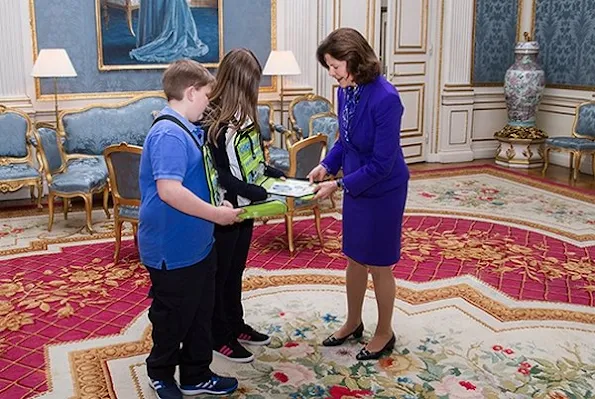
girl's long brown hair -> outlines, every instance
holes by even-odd
[[[208,135],[210,142],[216,145],[218,136],[226,130],[227,125],[231,124],[232,128],[239,129],[249,118],[258,130],[257,106],[260,82],[262,73],[262,67],[253,52],[244,48],[238,48],[230,51],[225,55],[220,64],[216,76],[216,83],[210,95],[210,105],[206,114],[205,123],[208,127]],[[223,123],[225,128],[220,128]]]

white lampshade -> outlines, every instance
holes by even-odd
[[[271,51],[271,52],[263,70],[263,75],[279,75],[283,76],[292,75],[298,75],[302,73],[296,59],[292,51],[276,51]]]
[[[59,77],[76,77],[77,74],[65,49],[42,49],[39,53],[32,70],[31,75],[34,77],[42,78]]]

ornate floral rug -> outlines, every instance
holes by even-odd
[[[246,317],[253,326],[274,336],[270,346],[252,348],[257,360],[249,364],[238,364],[216,359],[211,367],[218,373],[238,377],[241,388],[230,398],[248,398],[253,399],[280,398],[426,398],[431,399],[454,398],[587,398],[595,389],[595,350],[592,344],[595,334],[595,309],[591,307],[529,303],[508,298],[472,277],[460,277],[432,283],[410,283],[399,281],[394,321],[397,343],[393,353],[377,362],[359,362],[354,358],[375,325],[375,301],[371,295],[366,297],[364,319],[367,330],[362,342],[351,341],[341,347],[325,348],[319,343],[340,325],[344,318],[345,301],[344,280],[341,272],[306,273],[295,271],[267,273],[261,270],[251,270],[245,281],[245,299]],[[54,390],[43,398],[89,397],[153,398],[143,363],[150,345],[150,330],[147,312],[143,312],[121,336],[49,347],[48,356]],[[529,316],[533,313],[541,313],[541,321]],[[568,320],[550,321],[563,314]],[[473,304],[468,298],[474,298],[479,305]],[[63,373],[69,367],[73,373]]]
[[[256,228],[248,263],[250,276],[246,282],[249,317],[256,323],[265,323],[275,310],[265,307],[273,294],[278,311],[287,315],[279,325],[274,346],[259,355],[260,370],[229,370],[242,378],[247,391],[237,397],[383,397],[412,398],[537,397],[541,398],[588,397],[594,392],[586,381],[593,377],[593,353],[583,350],[582,343],[595,341],[592,334],[595,282],[595,195],[519,175],[500,168],[489,166],[413,173],[404,225],[402,261],[393,269],[399,284],[396,325],[399,341],[395,358],[372,366],[338,362],[349,354],[327,353],[315,344],[339,324],[344,310],[341,274],[346,262],[340,252],[341,230],[340,213],[323,217],[324,247],[320,247],[311,218],[305,217],[296,223],[296,255],[289,256],[282,223],[271,221]],[[94,236],[84,233],[84,213],[72,212],[66,222],[57,214],[53,233],[46,230],[47,214],[35,210],[22,216],[14,212],[0,220],[0,398],[27,398],[39,395],[55,398],[122,398],[147,397],[142,364],[147,347],[146,295],[149,282],[130,239],[123,241],[122,262],[113,265],[113,223],[100,211],[94,211]],[[291,349],[308,351],[299,361],[281,354]],[[305,373],[307,384],[289,383],[297,369]],[[402,373],[400,364],[410,357],[416,373]],[[368,331],[373,331],[373,303],[367,307]],[[452,357],[437,356],[439,346],[451,348]],[[415,348],[424,346],[414,339],[428,340],[425,355]],[[277,396],[261,396],[263,391],[270,395],[277,380]],[[573,382],[553,389],[556,380]],[[306,333],[291,338],[290,328]],[[331,369],[333,355],[341,368]],[[447,326],[457,326],[455,333],[444,330]],[[305,307],[295,312],[302,301]],[[360,348],[354,344],[350,353]]]

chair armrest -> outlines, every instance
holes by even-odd
[[[273,127],[271,128],[277,132],[282,133],[288,130],[283,126],[284,125],[274,123],[270,125]]]
[[[289,130],[282,125],[280,124],[272,124],[273,130],[281,134],[281,138],[282,142],[284,140],[286,144],[287,148],[288,148],[296,142],[299,141],[298,135],[293,131]]]

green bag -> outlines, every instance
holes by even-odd
[[[273,199],[262,202],[248,205],[239,208],[245,211],[238,215],[240,219],[252,219],[262,217],[280,215],[284,214],[287,210],[287,206],[284,202],[280,200]]]

